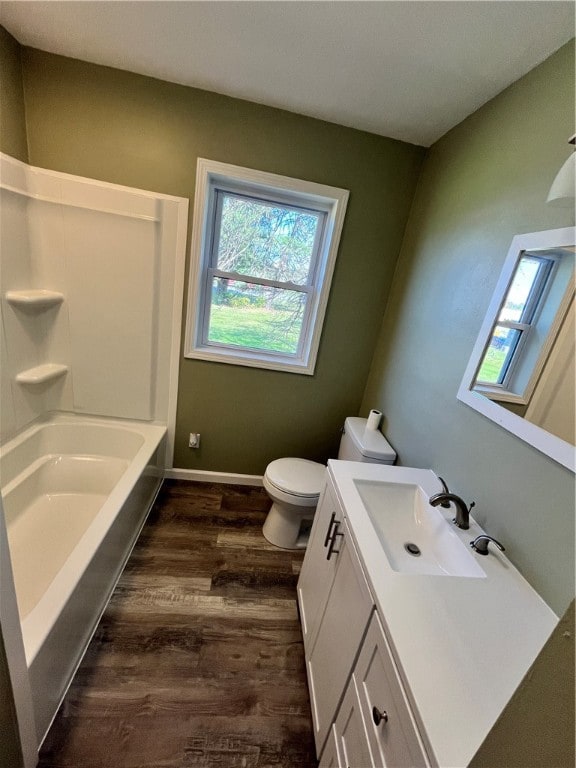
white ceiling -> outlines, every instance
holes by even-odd
[[[515,0],[507,2],[413,0],[364,2],[262,1],[134,1],[30,2],[1,0],[0,21],[23,45],[254,101],[371,132],[427,146],[468,115],[550,55],[574,35],[574,2]]]

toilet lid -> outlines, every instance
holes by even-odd
[[[287,493],[299,496],[310,497],[318,497],[325,484],[325,466],[315,462],[298,458],[283,458],[271,462],[266,469],[266,477],[274,486]]]

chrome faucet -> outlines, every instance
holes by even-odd
[[[482,534],[477,536],[474,540],[470,542],[470,546],[480,555],[488,555],[488,546],[490,542],[493,542],[495,546],[497,546],[500,551],[505,551],[505,547],[498,541],[494,538],[486,534]]]
[[[469,528],[469,514],[471,509],[475,506],[475,502],[472,502],[469,508],[466,504],[460,497],[453,493],[441,492],[430,497],[429,502],[431,506],[447,506],[447,502],[452,502],[456,509],[456,515],[453,521],[458,527],[465,530]]]

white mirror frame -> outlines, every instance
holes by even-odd
[[[507,292],[519,255],[522,251],[568,247],[575,247],[575,227],[566,227],[557,229],[519,235],[514,237],[501,273],[457,394],[457,399],[469,406],[571,471],[576,473],[576,448],[569,443],[551,434],[542,428],[529,422],[481,394],[473,390],[476,375],[496,316]]]

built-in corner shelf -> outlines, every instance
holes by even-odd
[[[42,289],[29,289],[27,290],[8,291],[5,295],[7,301],[12,305],[22,309],[36,310],[41,311],[60,304],[64,299],[64,295],[58,292]]]
[[[29,384],[31,385],[40,384],[54,380],[64,375],[69,371],[68,366],[60,364],[48,363],[22,371],[16,375],[16,381],[21,384]]]

